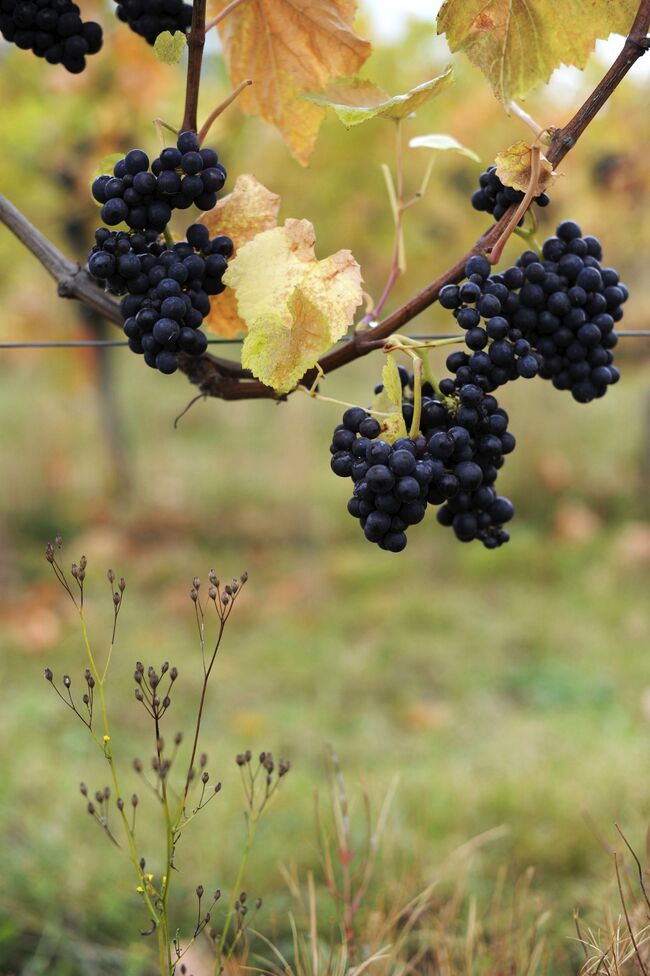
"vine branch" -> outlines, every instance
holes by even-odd
[[[188,39],[188,59],[184,114],[182,126],[182,130],[190,130],[196,132],[198,128],[197,117],[202,63],[205,40],[206,4],[207,0],[194,0],[192,8],[192,22]]]
[[[311,388],[321,374],[330,373],[376,349],[379,341],[388,337],[435,302],[443,286],[462,280],[465,264],[471,255],[489,252],[515,213],[515,204],[478,239],[468,252],[422,290],[377,324],[354,334],[349,342],[330,351],[301,380],[299,385]],[[79,300],[113,323],[122,324],[119,305],[96,284],[87,271],[69,260],[0,193],[0,219],[30,251],[57,282],[59,296]],[[555,131],[547,157],[555,168],[573,148],[580,137],[635,63],[650,48],[650,0],[641,0],[632,26],[621,51],[603,78],[565,126]],[[179,367],[203,394],[227,400],[264,398],[285,399],[257,380],[237,362],[207,354],[197,358],[179,356]],[[197,111],[206,24],[206,0],[194,0],[192,25],[188,39],[189,52],[183,129],[197,130]]]

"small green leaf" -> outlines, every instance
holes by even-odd
[[[402,384],[396,360],[392,354],[388,354],[382,372],[382,381],[386,392],[392,405],[401,410],[402,406]]]
[[[440,133],[436,133],[415,137],[409,141],[409,147],[414,148],[426,148],[438,151],[454,151],[475,161],[480,163],[480,157],[474,152],[461,144],[452,136]]]
[[[92,191],[92,185],[97,178],[102,175],[112,175],[115,166],[118,161],[124,158],[124,153],[113,153],[105,156],[99,161],[89,181],[89,185]],[[93,202],[98,206],[103,205],[94,199],[91,191],[91,195]]]
[[[308,100],[327,108],[332,108],[345,126],[349,128],[376,117],[387,118],[397,121],[405,118],[413,113],[422,105],[441,92],[452,83],[452,68],[448,67],[441,75],[414,88],[405,94],[388,97],[372,83],[355,80],[332,85],[324,93],[312,93],[305,96]]]
[[[157,36],[154,46],[154,51],[159,61],[168,64],[176,64],[179,62],[187,43],[187,38],[184,32],[178,30],[172,34],[170,31],[164,31]]]

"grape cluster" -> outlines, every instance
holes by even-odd
[[[174,209],[186,209],[194,205],[203,210],[210,210],[215,206],[218,192],[223,186],[227,175],[214,150],[207,148],[201,149],[196,132],[184,131],[179,134],[176,147],[167,147],[150,163],[147,153],[135,148],[114,165],[113,175],[103,174],[93,181],[92,194],[101,205],[101,216],[104,223],[112,227],[124,221],[133,230],[149,230],[161,233],[168,224]]]
[[[426,396],[422,398],[420,431],[417,436],[400,438],[391,445],[380,438],[381,424],[361,407],[348,408],[334,432],[330,449],[332,471],[341,477],[351,477],[355,487],[347,509],[360,523],[367,539],[392,552],[402,551],[407,543],[406,530],[424,518],[428,504],[440,505],[438,521],[452,527],[458,539],[467,542],[477,539],[490,549],[501,545],[510,538],[502,526],[512,517],[514,510],[510,500],[497,495],[494,485],[505,455],[514,449],[515,439],[507,430],[508,417],[494,398],[473,384],[467,384],[453,397]],[[412,405],[404,403],[404,417],[412,413]]]
[[[474,383],[487,392],[494,391],[500,386],[519,377],[532,378],[540,371],[540,360],[518,324],[517,316],[521,304],[527,301],[527,291],[520,295],[514,290],[520,276],[518,269],[511,269],[502,275],[490,275],[491,267],[486,258],[476,254],[470,258],[465,267],[466,281],[460,285],[447,285],[440,290],[439,301],[444,308],[452,309],[458,325],[465,330],[465,344],[471,352],[455,351],[447,357],[447,368],[455,377],[456,385],[460,387],[466,383]]]
[[[497,175],[495,165],[491,165],[479,178],[479,188],[473,194],[471,200],[472,207],[477,211],[490,213],[494,216],[495,220],[499,220],[513,204],[518,204],[524,199],[524,193],[509,186],[505,186]],[[541,207],[547,206],[551,200],[545,192],[534,198],[534,202]],[[523,217],[519,223],[523,223]]]
[[[542,249],[542,262],[534,252],[527,251],[520,257],[516,269],[523,279],[519,294],[527,290],[527,302],[514,319],[541,358],[540,377],[551,380],[556,389],[569,391],[577,402],[586,403],[603,396],[609,387],[619,380],[620,374],[613,362],[613,350],[619,340],[613,326],[624,316],[622,306],[628,298],[628,291],[613,268],[601,267],[602,249],[596,237],[583,237],[580,227],[574,221],[565,221],[557,227],[556,236],[546,240]]]
[[[186,32],[191,25],[192,17],[192,6],[180,0],[115,0],[117,7],[116,13],[119,19],[126,23],[137,34],[143,37],[150,45],[154,45],[159,34],[166,31],[173,33],[177,31]]]
[[[459,285],[448,285],[441,289],[439,299],[441,306],[452,310],[459,326],[465,330],[465,344],[471,352],[455,351],[447,357],[447,367],[454,376],[457,388],[470,381],[489,392],[518,377],[530,378],[538,374],[552,381],[558,389],[569,389],[578,402],[587,402],[602,395],[619,377],[611,351],[618,341],[613,325],[623,316],[622,305],[629,295],[615,270],[601,267],[602,249],[596,237],[582,237],[580,227],[570,220],[558,225],[556,235],[544,242],[541,261],[535,252],[525,251],[514,266],[499,274],[490,274],[490,263],[481,256],[472,256],[465,267],[466,281]]]
[[[70,0],[0,0],[0,32],[7,41],[15,43],[19,48],[32,51],[37,57],[41,57],[51,64],[61,64],[71,73],[78,74],[86,68],[86,56],[97,53],[102,48],[102,28],[97,22],[81,20],[80,7]]]
[[[90,253],[88,266],[91,273],[113,293],[124,294],[121,305],[125,333],[132,351],[143,356],[148,365],[169,375],[178,368],[178,353],[199,356],[207,349],[207,337],[199,330],[210,309],[210,297],[225,290],[222,278],[233,250],[232,240],[222,235],[211,239],[205,225],[195,224],[188,228],[185,241],[169,247],[157,239],[148,241],[147,235],[113,231],[101,227],[96,233],[96,243]]]

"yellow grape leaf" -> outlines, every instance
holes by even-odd
[[[154,46],[154,52],[159,61],[172,65],[178,63],[187,44],[187,39],[186,34],[182,31],[177,31],[172,34],[170,31],[163,31],[157,36]]]
[[[332,108],[343,123],[348,128],[376,117],[400,120],[412,114],[421,106],[449,86],[452,82],[452,70],[449,66],[441,75],[414,88],[405,94],[389,97],[370,82],[356,81],[332,85],[323,93],[311,93],[305,96],[309,101],[327,108]]]
[[[302,99],[303,93],[322,89],[334,78],[350,76],[356,73],[370,54],[371,44],[355,35],[351,27],[356,9],[356,0],[246,0],[218,25],[230,78],[235,86],[249,78],[254,83],[241,94],[238,102],[246,113],[259,115],[278,128],[291,153],[302,165],[306,165],[313,149],[318,131],[325,114],[325,109]],[[209,0],[210,14],[215,17],[227,6],[229,0]]]
[[[504,185],[526,192],[531,176],[531,148],[526,142],[521,141],[512,145],[507,149],[497,154],[495,158],[496,168],[496,174]],[[554,174],[552,166],[542,154],[540,160],[540,174],[537,187],[537,195],[542,192],[554,182]]]
[[[242,365],[260,380],[280,393],[289,392],[330,346],[344,335],[352,322],[355,308],[362,302],[361,275],[359,266],[349,251],[342,250],[318,262],[314,252],[315,234],[310,221],[288,219],[284,225],[263,232],[241,247],[224,276],[224,282],[236,292],[239,314],[249,328],[242,349]]]
[[[454,137],[446,134],[437,133],[414,137],[409,142],[409,148],[426,148],[437,151],[454,151],[476,162],[480,162],[480,157],[473,151],[459,143]]]
[[[234,253],[258,234],[276,226],[280,205],[280,197],[266,188],[253,175],[243,174],[238,177],[231,193],[219,200],[214,208],[203,215],[199,220],[208,227],[212,238],[223,233],[232,239],[235,247]],[[235,293],[231,288],[221,294],[211,298],[211,311],[204,321],[204,326],[212,332],[227,338],[232,338],[246,330],[246,324],[238,314]]]
[[[632,24],[638,5],[638,0],[517,0],[445,0],[437,19],[438,33],[445,33],[451,51],[463,51],[486,76],[497,98],[507,104],[510,100],[524,96],[538,83],[547,81],[553,70],[563,64],[584,68],[597,38],[607,38],[611,32],[627,33]]]

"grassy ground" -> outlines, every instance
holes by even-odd
[[[42,554],[45,541],[61,530],[70,562],[84,551],[90,562],[88,610],[93,638],[101,649],[109,634],[110,605],[104,574],[109,564],[129,579],[109,691],[116,753],[147,758],[147,727],[133,697],[132,662],[175,662],[181,674],[167,733],[187,726],[199,689],[200,661],[188,588],[192,576],[214,566],[225,578],[246,569],[251,577],[227,637],[211,696],[205,741],[211,773],[224,782],[224,791],[184,840],[178,891],[233,883],[242,835],[242,800],[234,754],[247,747],[289,757],[294,767],[261,833],[246,888],[266,901],[257,925],[283,937],[288,896],[277,864],[317,868],[312,793],[325,788],[323,757],[328,742],[339,754],[360,817],[359,782],[364,781],[377,809],[396,774],[399,779],[373,898],[412,897],[453,849],[475,835],[505,823],[510,833],[486,847],[468,889],[487,893],[499,865],[510,865],[513,877],[535,864],[537,892],[552,911],[553,952],[567,971],[574,905],[598,913],[611,886],[611,864],[584,815],[611,841],[616,820],[640,848],[648,810],[649,715],[647,571],[650,554],[643,474],[648,433],[643,408],[648,373],[638,369],[604,399],[584,409],[542,384],[518,383],[502,397],[521,443],[503,471],[502,486],[519,507],[510,545],[495,553],[457,543],[429,516],[396,558],[365,543],[345,510],[346,487],[328,472],[327,433],[337,420],[337,408],[294,398],[288,405],[199,403],[174,431],[171,421],[189,396],[182,377],[163,383],[126,352],[115,352],[115,385],[125,422],[132,485],[128,492],[111,469],[98,422],[99,404],[86,384],[54,396],[64,360],[22,360],[18,371],[3,360],[0,409],[4,417],[2,520],[3,702],[0,712],[0,828],[6,840],[0,901],[0,972],[40,973],[64,931],[68,964],[58,971],[137,972],[144,957],[132,879],[85,812],[77,782],[103,786],[106,772],[93,747],[42,679],[43,666],[79,681],[84,657],[72,610],[54,584]],[[333,395],[364,398],[374,366],[366,361],[327,385]],[[92,956],[96,944],[130,946],[128,957]],[[188,914],[189,894],[178,910]]]

